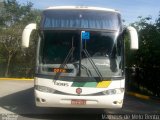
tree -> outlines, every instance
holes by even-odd
[[[6,77],[8,76],[8,72],[11,60],[14,54],[16,53],[20,46],[20,35],[19,37],[20,30],[18,29],[12,28],[14,29],[6,29],[1,32],[1,34],[4,34],[0,36],[3,38],[1,38],[1,42],[3,46],[3,47],[6,51],[7,63],[5,74],[5,78]]]
[[[146,18],[139,17],[139,21],[132,24],[138,31],[139,35],[139,49],[134,56],[136,61],[136,65],[139,69],[138,75],[135,81],[131,81],[134,83],[136,82],[141,86],[143,86],[147,92],[155,96],[160,96],[160,93],[157,91],[160,91],[160,79],[159,75],[160,71],[160,33],[160,14],[158,18],[154,23],[151,22],[152,18],[150,17],[144,17]],[[134,64],[130,65],[133,66],[133,65]]]
[[[0,49],[3,49],[3,52],[5,52],[5,56],[3,56],[5,58],[6,62],[6,66],[5,77],[8,77],[10,64],[11,64],[12,59],[16,58],[18,51],[21,51],[21,36],[23,29],[25,26],[27,24],[32,21],[34,21],[38,18],[35,17],[36,12],[32,10],[32,5],[34,5],[30,2],[29,1],[26,5],[22,5],[20,4],[15,0],[5,0],[4,3],[4,8],[6,8],[2,11],[2,15],[0,19],[1,20],[0,24],[1,28],[0,31],[0,43],[2,44]],[[3,54],[4,53],[0,53],[1,55],[2,56]]]

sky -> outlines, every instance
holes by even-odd
[[[126,24],[132,23],[138,20],[138,16],[148,17],[148,16],[152,17],[153,23],[157,17],[158,18],[159,13],[160,9],[160,0],[16,0],[21,4],[26,4],[27,2],[31,2],[35,5],[32,7],[39,9],[44,9],[50,6],[65,6],[70,5],[87,6],[91,6],[102,7],[115,9],[119,11],[120,11],[121,15],[122,15],[122,19],[124,19]]]

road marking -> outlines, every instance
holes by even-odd
[[[25,78],[0,78],[0,80],[33,80],[35,79]]]

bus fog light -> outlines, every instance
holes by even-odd
[[[35,99],[37,100],[35,101],[40,102],[40,99],[38,98]]]
[[[120,94],[124,92],[124,88],[120,88],[118,89],[112,89],[104,91],[103,92],[104,95],[109,95]]]
[[[117,101],[114,101],[113,104],[122,104],[124,102],[121,100]]]
[[[46,100],[45,99],[41,99],[42,102],[46,102]]]

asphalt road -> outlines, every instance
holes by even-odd
[[[125,120],[136,119],[138,120],[143,118],[144,119],[151,119],[155,118],[156,120],[160,120],[160,102],[158,102],[150,100],[143,100],[126,94],[125,96],[123,108],[118,110],[106,109],[84,109],[54,108],[42,108],[36,107],[35,108],[34,99],[33,81],[18,81],[0,80],[0,120],[58,120],[82,120],[86,119],[99,120],[117,120],[121,119]],[[155,116],[153,115],[158,114]]]

